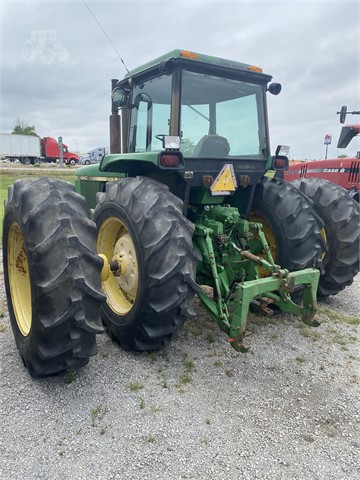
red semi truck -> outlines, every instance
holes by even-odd
[[[58,143],[54,138],[49,137],[45,137],[41,139],[41,143],[42,155],[46,160],[46,161],[55,162],[60,158],[60,155]],[[69,151],[67,145],[63,143],[62,145],[63,151],[63,155],[64,163],[68,165],[74,165],[79,163],[79,156],[75,153]]]
[[[59,160],[60,154],[58,143],[54,138],[48,137],[41,138],[37,136],[10,134],[0,134],[0,156],[13,161],[18,160],[23,164],[33,164],[41,161],[48,162],[55,162]],[[77,154],[69,151],[67,145],[63,143],[63,155],[64,163],[74,165],[80,162]]]

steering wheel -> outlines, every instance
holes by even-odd
[[[155,138],[161,141],[163,141],[165,136],[167,136],[167,134],[159,134],[155,135]]]

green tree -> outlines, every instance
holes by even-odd
[[[181,140],[181,150],[184,156],[192,156],[195,146],[194,142],[193,142],[189,139],[186,138]]]
[[[337,158],[341,158],[339,159],[343,158],[347,158],[347,155],[345,154],[341,154],[340,156],[339,154]]]
[[[31,124],[23,119],[21,119],[18,117],[16,121],[16,124],[12,132],[12,134],[18,134],[25,135],[38,136],[35,130],[35,126]]]

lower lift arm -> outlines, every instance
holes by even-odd
[[[245,280],[245,273],[231,282],[226,267],[217,263],[213,240],[214,234],[212,229],[197,225],[195,235],[195,241],[203,257],[203,263],[211,277],[211,281],[214,291],[214,299],[209,298],[205,293],[200,292],[199,296],[204,306],[223,331],[229,335],[228,340],[233,348],[239,351],[247,351],[248,347],[243,342],[246,329],[248,312],[251,304],[261,305],[262,299],[265,295],[267,302],[272,302],[284,312],[296,315],[301,315],[303,321],[309,326],[316,326],[320,325],[314,318],[316,310],[316,295],[320,273],[317,269],[306,269],[290,273],[274,263],[264,235],[260,240],[264,245],[263,251],[266,253],[267,261],[260,257],[238,247],[232,242],[225,243],[226,239],[222,239],[224,244],[232,249],[239,259],[238,264],[251,262],[257,266],[260,266],[270,272],[268,277]],[[290,295],[297,287],[303,287],[303,305],[299,306],[292,301]],[[246,267],[242,270],[246,272]],[[262,311],[270,310],[266,308]]]

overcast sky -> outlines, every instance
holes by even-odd
[[[87,2],[130,70],[173,49],[185,49],[260,66],[284,87],[280,96],[268,96],[271,147],[273,152],[279,143],[291,146],[290,157],[298,159],[325,158],[324,136],[332,134],[332,143],[329,147],[328,158],[341,154],[354,155],[360,148],[359,138],[353,140],[345,151],[336,148],[341,128],[337,112],[343,104],[351,110],[360,110],[360,2],[351,0],[323,1],[200,1],[133,1],[129,2],[119,1]],[[81,0],[21,2],[14,0],[0,2],[1,26],[1,38],[0,133],[11,133],[18,117],[34,125],[39,136],[61,136],[71,151],[85,152],[92,148],[109,145],[110,78],[123,78],[125,70],[113,48]],[[39,30],[52,30],[60,46],[60,55],[56,58],[33,55],[23,45]],[[347,116],[347,123],[360,123],[360,116]]]

